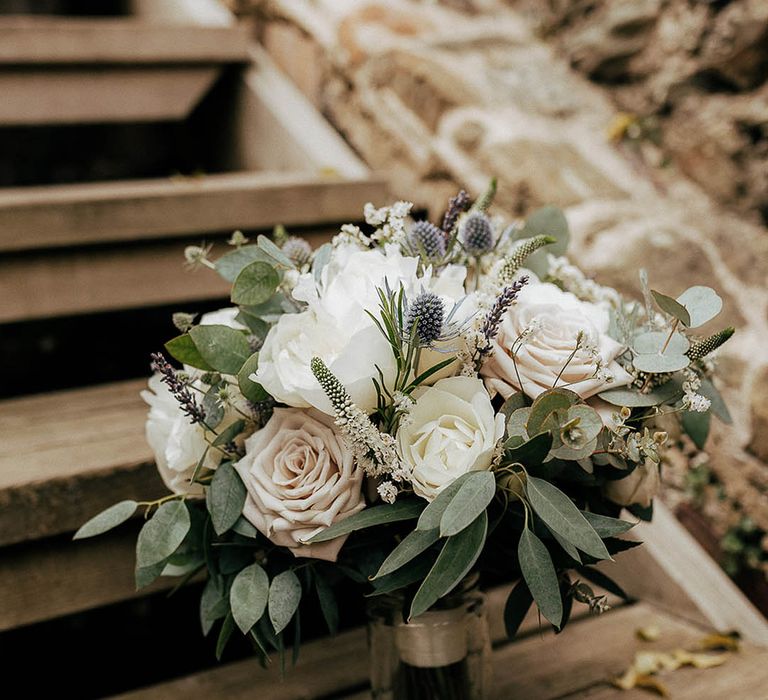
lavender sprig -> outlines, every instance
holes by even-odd
[[[442,229],[446,236],[451,236],[457,222],[459,215],[469,208],[471,201],[469,196],[466,191],[460,190],[456,196],[450,199],[448,208],[444,215]]]
[[[486,315],[481,330],[484,341],[484,345],[478,349],[481,355],[487,355],[492,350],[492,342],[498,334],[501,321],[508,308],[515,300],[525,284],[528,282],[528,276],[523,276],[511,284],[505,286]]]
[[[199,423],[205,425],[205,413],[190,391],[186,383],[181,380],[175,370],[161,353],[152,353],[150,366],[153,372],[160,374],[161,381],[167,385],[171,393],[179,404],[184,414],[188,416],[192,424]]]

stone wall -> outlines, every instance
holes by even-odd
[[[755,219],[733,213],[734,209],[750,210],[742,201],[729,200],[730,212],[679,168],[658,168],[630,145],[616,139],[617,108],[612,94],[574,70],[557,43],[542,37],[540,20],[497,0],[456,0],[442,4],[401,0],[368,3],[362,0],[250,0],[261,38],[272,55],[371,166],[390,173],[394,195],[417,202],[437,216],[459,185],[479,194],[492,174],[500,179],[497,206],[510,215],[522,215],[547,202],[564,207],[573,232],[572,255],[589,273],[631,295],[638,292],[636,268],[640,260],[648,267],[653,286],[675,296],[691,284],[708,284],[719,290],[726,304],[717,324],[737,326],[738,331],[721,356],[723,387],[734,417],[734,427],[715,430],[707,454],[695,459],[706,461],[716,483],[703,487],[702,505],[720,537],[746,514],[768,532],[768,284],[768,234]],[[588,3],[621,7],[638,14],[616,44],[637,57],[642,42],[634,38],[663,2]],[[668,493],[672,501],[685,487],[690,444],[671,458],[668,480],[678,488]],[[593,60],[584,72],[607,71],[611,62]],[[743,109],[753,109],[746,97]]]

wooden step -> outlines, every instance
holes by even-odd
[[[635,692],[621,693],[610,685],[610,680],[624,672],[638,650],[670,650],[682,647],[693,648],[705,634],[705,629],[677,618],[646,603],[639,603],[611,611],[599,617],[584,617],[575,621],[560,635],[535,633],[535,621],[529,618],[527,630],[534,633],[496,648],[493,655],[494,677],[493,699],[525,698],[532,700],[554,700],[558,698],[648,698]],[[120,700],[165,700],[222,697],[235,700],[257,696],[263,700],[306,700],[331,696],[351,700],[363,700],[370,696],[360,688],[367,683],[367,659],[360,651],[365,648],[365,635],[362,629],[341,634],[331,643],[325,640],[304,645],[297,667],[288,671],[282,681],[278,668],[262,669],[255,659],[226,665],[181,679],[121,695]],[[768,650],[746,644],[740,653],[731,655],[723,666],[707,670],[683,669],[662,677],[676,698],[706,699],[726,696],[735,700],[755,700],[763,696],[768,679]],[[651,624],[657,625],[662,633],[658,641],[650,643],[637,640],[636,629]],[[492,616],[501,614],[501,609],[490,606]]]

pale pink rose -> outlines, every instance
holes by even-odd
[[[331,525],[363,509],[365,505],[362,489],[363,473],[334,429],[332,419],[318,411],[289,408],[276,408],[273,415],[266,425],[245,441],[245,455],[235,466],[245,485],[248,493],[243,512],[244,517],[275,544],[289,548],[295,556],[335,561],[346,537],[315,544],[306,544],[307,540]]]

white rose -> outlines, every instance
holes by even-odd
[[[396,246],[387,246],[385,254],[379,250],[363,250],[351,245],[342,245],[335,249],[317,285],[311,275],[303,275],[294,291],[294,297],[307,303],[307,309],[301,313],[283,315],[268,333],[259,356],[259,365],[254,378],[278,401],[294,407],[314,407],[329,415],[333,413],[330,403],[311,372],[310,363],[313,356],[320,357],[346,388],[355,403],[365,412],[372,412],[378,403],[373,378],[378,378],[377,365],[391,389],[396,375],[396,365],[388,342],[367,312],[379,317],[378,288],[383,288],[386,281],[394,291],[402,284],[408,297],[412,298],[423,289],[434,289],[449,306],[464,296],[462,270],[449,267],[435,280],[429,267],[418,277],[418,259],[402,255]]]
[[[504,416],[495,413],[487,392],[480,379],[459,376],[441,379],[431,387],[422,387],[414,392],[415,404],[397,433],[397,442],[400,458],[410,471],[409,477],[415,493],[431,502],[439,492],[464,473],[474,470],[484,470],[490,468],[496,444],[504,433]]]
[[[154,454],[158,470],[166,486],[174,493],[195,496],[203,496],[203,490],[199,484],[191,483],[191,478],[201,457],[208,447],[205,430],[198,424],[191,423],[168,388],[162,381],[158,373],[148,380],[149,389],[141,392],[141,396],[150,407],[145,426],[146,439]],[[209,449],[202,466],[212,470],[217,467],[221,459],[221,453],[214,449]],[[227,409],[218,430],[223,430],[240,417],[233,409]],[[195,379],[195,385],[205,390],[209,387]],[[207,436],[209,441],[215,440],[216,435],[208,431]]]
[[[242,513],[257,529],[275,544],[289,548],[296,557],[309,557],[334,561],[347,536],[316,544],[305,544],[306,540],[333,524],[365,508],[362,490],[363,473],[333,428],[332,420],[320,412],[277,408],[265,427],[251,435],[245,442],[246,454],[235,466],[249,492]]]
[[[246,326],[235,319],[241,310],[237,307],[227,307],[203,314],[200,319],[199,325],[224,325],[239,330],[249,330]]]
[[[603,486],[603,493],[610,500],[619,505],[626,506],[636,504],[645,508],[649,507],[660,488],[660,477],[658,465],[651,460],[645,460],[642,464],[638,465],[629,475],[622,479],[609,481]]]
[[[504,316],[497,336],[493,343],[493,352],[481,371],[490,390],[498,392],[506,399],[518,388],[533,399],[553,386],[566,387],[585,399],[609,388],[630,384],[632,378],[615,360],[625,349],[608,335],[609,317],[607,309],[599,305],[579,300],[576,296],[548,283],[525,285],[516,302]],[[517,351],[513,361],[512,355],[513,345],[527,329],[533,328]],[[569,361],[575,347],[579,333],[583,334],[582,346]]]

